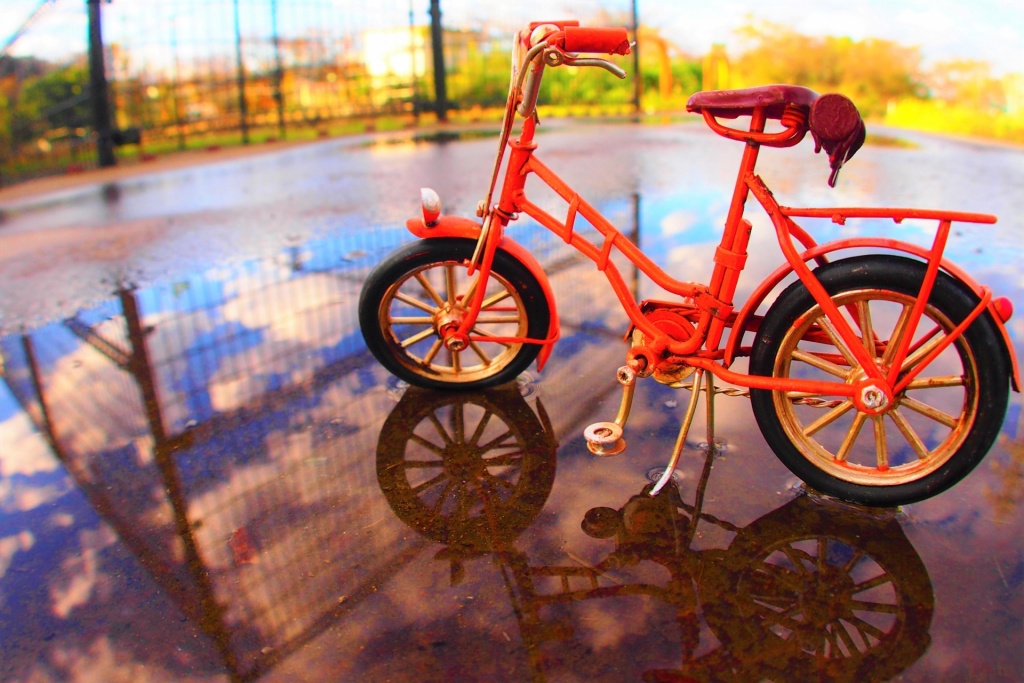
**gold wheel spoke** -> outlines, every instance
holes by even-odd
[[[809,352],[799,349],[794,349],[791,355],[793,359],[798,360],[839,378],[845,379],[848,373],[848,370]]]
[[[462,368],[461,357],[460,352],[450,351],[451,361],[451,365],[453,372],[457,374],[462,372]]]
[[[940,336],[933,336],[925,343],[920,346],[911,354],[906,359],[901,369],[903,371],[907,371],[913,368],[929,353],[943,342],[946,338],[945,334]]]
[[[395,293],[395,299],[401,301],[406,304],[432,314],[436,312],[436,307],[431,306],[418,300],[413,297],[402,292]],[[426,286],[430,286],[428,282]]]
[[[426,316],[422,317],[406,316],[400,316],[396,317],[392,316],[390,319],[391,324],[396,325],[422,325],[433,326],[433,317]]]
[[[521,318],[517,315],[513,314],[511,315],[499,315],[481,316],[476,320],[477,324],[501,324],[518,323]]]
[[[847,346],[830,320],[823,316],[818,320],[819,324],[825,331],[835,347],[840,352],[851,368],[858,367],[859,364],[852,352]]]
[[[889,468],[889,460],[885,426],[884,422],[881,415],[870,416],[874,427],[877,469],[880,471],[887,471]]]
[[[476,342],[470,341],[469,346],[473,351],[480,359],[485,366],[489,366],[491,364],[492,360]]]
[[[810,437],[825,427],[831,424],[848,412],[853,406],[853,402],[847,399],[828,412],[803,430],[805,436]]]
[[[859,326],[861,330],[864,346],[869,355],[872,359],[876,358],[876,348],[872,321],[869,302],[868,300],[862,300],[857,302],[856,308]]]
[[[926,378],[916,378],[908,385],[907,389],[911,390],[933,388],[939,388],[965,386],[966,382],[962,375],[951,375],[947,376],[941,376]]]
[[[912,311],[912,307],[908,304],[904,304],[882,358],[882,365],[890,365],[895,355],[897,349],[900,345],[903,337],[906,333],[908,328]]]
[[[448,304],[455,306],[457,298],[455,265],[450,264],[445,265],[445,280],[447,299]]]
[[[951,429],[957,428],[958,423],[958,419],[936,408],[911,397],[906,396],[900,401],[900,405],[942,424]]]
[[[906,440],[917,454],[920,460],[927,460],[930,456],[926,447],[912,426],[897,408],[894,408],[888,413]]]
[[[841,445],[835,456],[836,462],[846,462],[853,447],[867,418],[866,414],[858,412],[854,417],[853,423],[847,432]]]
[[[401,343],[402,348],[408,348],[413,345],[433,336],[435,335],[433,328],[431,327],[404,340]]]
[[[427,354],[424,358],[424,362],[429,365],[433,363],[438,354],[443,347],[441,339],[437,339],[434,343],[431,348]]]
[[[438,308],[444,308],[445,303],[439,294],[426,278],[422,272],[416,274],[415,278],[429,298],[433,301]]]
[[[497,341],[499,338],[495,335],[484,330],[474,328],[473,333],[482,337],[490,338],[488,340],[494,340],[490,343],[496,343],[501,345],[507,348],[511,348],[511,344],[501,341]]]
[[[468,288],[466,292],[462,297],[463,305],[468,307],[472,299],[475,295],[475,292],[479,284],[480,280],[479,276],[475,278]]]
[[[481,305],[481,310],[485,310],[510,297],[511,293],[507,289],[503,289],[485,300]]]

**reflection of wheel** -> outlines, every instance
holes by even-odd
[[[476,242],[460,238],[437,238],[410,243],[395,252],[372,272],[364,285],[359,304],[360,327],[369,350],[390,372],[411,384],[427,388],[482,388],[510,381],[528,367],[541,348],[535,343],[510,343],[501,339],[515,338],[546,339],[549,326],[549,308],[541,286],[527,268],[505,251],[497,251],[480,313],[471,335],[477,339],[460,351],[449,351],[442,343],[445,330],[459,325],[466,316],[466,307],[473,296],[480,276],[467,277],[466,261],[472,257]]]
[[[929,631],[934,607],[933,589],[925,566],[895,519],[881,520],[836,504],[820,503],[804,496],[766,515],[739,532],[723,558],[720,572],[709,572],[705,593],[705,612],[710,627],[745,669],[758,674],[751,679],[854,681],[890,679],[919,659],[930,643]]]
[[[1008,394],[1007,372],[998,334],[987,314],[981,316],[877,415],[860,412],[850,399],[762,390],[751,391],[753,412],[767,442],[786,466],[809,485],[829,495],[870,505],[896,505],[920,500],[948,488],[968,474],[989,449],[1004,419]],[[865,256],[836,262],[816,270],[816,275],[877,364],[886,372],[894,362],[899,340],[903,338],[925,274],[924,263],[893,256]],[[785,290],[768,311],[753,348],[750,366],[753,375],[856,383],[867,377],[805,286],[798,281]],[[976,296],[940,272],[900,373],[912,371],[933,348],[977,306]]]
[[[383,425],[377,451],[378,484],[394,511],[408,525],[437,542],[484,550],[494,549],[496,543],[510,542],[531,523],[544,506],[554,481],[556,444],[514,386],[477,393],[437,393],[411,388]]]

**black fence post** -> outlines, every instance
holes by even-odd
[[[284,97],[282,89],[283,75],[281,48],[281,43],[278,20],[278,7],[277,0],[271,0],[270,6],[272,25],[272,38],[274,50],[274,58],[275,62],[273,82],[274,86],[274,97],[277,113],[279,133],[281,139],[285,139],[286,129],[284,107]]]
[[[105,0],[87,0],[88,10],[88,54],[90,89],[90,99],[92,107],[98,162],[100,167],[108,167],[116,165],[108,87],[105,70],[104,50],[100,4]]]
[[[448,105],[446,89],[446,76],[441,18],[440,0],[431,0],[430,11],[434,78],[435,82],[435,108],[438,120],[446,123]]]
[[[246,93],[246,77],[243,59],[241,29],[239,7],[239,0],[233,0],[234,18],[235,42],[238,96],[240,115],[240,122],[243,146],[249,144],[248,111]]]

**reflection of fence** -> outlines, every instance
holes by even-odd
[[[115,300],[27,334],[0,338],[4,380],[94,508],[178,608],[209,637],[232,680],[256,680],[328,630],[350,628],[361,643],[366,637],[365,615],[350,616],[430,545],[400,524],[379,494],[374,453],[383,417],[393,406],[385,391],[376,391],[384,373],[364,348],[356,326],[354,301],[371,264],[393,246],[393,236],[371,232],[325,236],[264,260],[219,266],[205,273],[119,294]],[[564,320],[565,344],[591,351],[550,372],[549,396],[565,404],[575,385],[558,379],[578,374],[578,363],[594,363],[595,352],[620,358],[622,347],[606,343],[619,337],[588,317],[584,331],[578,310]],[[563,242],[553,239],[550,249],[541,249],[555,286],[571,301],[593,300],[594,280],[601,275],[582,260],[567,259]],[[567,434],[579,433],[580,400],[554,418]]]
[[[485,7],[467,0],[410,0],[406,3],[358,3],[353,0],[122,0],[102,5],[102,31],[115,141],[129,143],[117,156],[129,158],[178,149],[332,134],[416,123],[422,115],[443,117],[450,108],[476,118],[479,108],[500,105],[506,95],[511,35],[529,21],[552,14],[549,5],[533,0],[508,8]],[[634,85],[596,74],[559,74],[547,95],[558,105],[613,105],[618,112],[630,108]],[[5,181],[66,168],[96,165],[92,151],[73,160],[56,148],[43,150],[36,142],[53,136],[43,122],[33,131],[35,139],[22,147],[20,159],[5,159]],[[575,17],[594,24],[629,24],[632,20],[628,0],[603,0],[599,3],[570,0],[557,6],[557,18]],[[83,36],[63,32],[45,20],[36,21],[19,41],[31,45],[36,34],[48,33],[67,47],[60,59],[81,61],[87,47]],[[57,7],[69,12],[73,0],[55,0]],[[432,30],[433,19],[441,26],[439,47]],[[436,75],[443,75],[446,88],[437,88]],[[142,131],[141,144],[134,144],[133,131]],[[434,63],[440,49],[443,69]]]
[[[423,542],[404,542],[399,523],[365,526],[389,514],[377,491],[373,455],[378,432],[381,394],[365,392],[368,354],[359,342],[351,302],[367,266],[344,259],[352,244],[326,240],[271,262],[251,263],[136,291],[123,291],[115,301],[25,335],[0,339],[6,382],[94,507],[175,604],[210,638],[232,680],[253,680],[329,628],[418,552]]]

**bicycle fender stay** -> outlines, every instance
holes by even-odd
[[[498,249],[504,250],[524,265],[536,279],[544,293],[550,313],[550,326],[546,342],[537,357],[537,369],[542,371],[560,334],[560,324],[554,296],[548,279],[541,265],[529,251],[505,234]],[[476,221],[458,216],[441,216],[430,226],[425,225],[423,218],[411,218],[405,224],[410,233],[420,238],[426,239],[446,237],[458,237],[476,240],[481,233],[482,225]]]
[[[754,323],[754,314],[770,293],[775,290],[794,269],[789,263],[784,263],[759,284],[738,314],[725,349],[724,362],[726,366],[730,365],[738,354],[746,328]],[[901,252],[927,261],[929,255],[928,250],[914,244],[886,238],[854,238],[820,244],[803,252],[799,257],[805,262],[827,256],[841,250],[867,247]],[[1014,390],[1020,392],[1022,387],[1016,355],[1004,320],[1003,299],[993,297],[989,303],[986,311],[1001,334],[1004,350],[1011,366],[1011,379]],[[960,268],[946,259],[941,259],[940,269],[973,292],[980,300],[987,294],[985,288]]]

